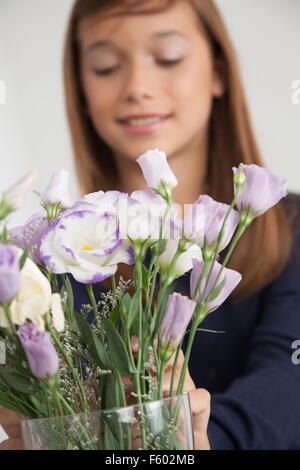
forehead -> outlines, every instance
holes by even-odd
[[[153,7],[154,12],[144,13],[142,8],[134,10],[139,14],[123,14],[124,8],[121,10],[115,9],[110,11],[100,12],[90,17],[85,18],[81,20],[78,26],[78,39],[83,49],[87,48],[96,41],[112,41],[116,40],[125,41],[130,45],[130,41],[142,43],[145,40],[150,40],[157,41],[176,36],[163,33],[176,31],[185,35],[199,34],[199,21],[193,9],[188,0],[177,0],[169,7],[163,11],[155,12],[155,8],[161,7],[163,3],[150,0],[147,4],[147,10]]]

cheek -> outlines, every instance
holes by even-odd
[[[198,122],[207,120],[209,117],[213,96],[212,91],[212,83],[213,77],[211,69],[207,66],[205,67],[200,64],[199,65],[184,69],[175,79],[173,85],[170,82],[169,92],[172,91],[174,97],[177,101],[179,109],[178,110],[185,119],[189,117],[194,120],[196,117]]]
[[[106,86],[98,80],[93,78],[88,77],[83,80],[83,88],[87,106],[87,110],[96,128],[101,127],[101,123],[105,125],[106,119],[101,119],[104,117],[115,116],[117,103],[116,96],[116,92],[115,87],[110,86]]]

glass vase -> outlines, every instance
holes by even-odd
[[[35,419],[22,419],[21,426],[25,450],[194,450],[194,443],[192,419],[188,392],[182,395],[151,402],[142,403],[120,408],[51,418]]]

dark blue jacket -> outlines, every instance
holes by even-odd
[[[295,239],[292,255],[284,271],[273,283],[244,301],[237,303],[229,300],[206,318],[201,327],[214,330],[226,331],[225,335],[198,331],[194,342],[189,367],[190,373],[197,388],[205,388],[211,393],[211,414],[208,429],[208,436],[212,449],[256,449],[300,449],[300,200],[297,196],[290,196],[283,205],[292,213]],[[75,308],[79,311],[82,303],[90,303],[84,286],[76,284],[75,295]],[[189,273],[177,281],[176,291],[189,295]],[[299,344],[292,344],[299,339]],[[185,352],[186,342],[182,348]]]

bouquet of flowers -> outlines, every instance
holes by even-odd
[[[26,419],[24,423],[43,423],[44,427],[35,438],[41,448],[86,449],[168,449],[183,448],[187,445],[180,437],[181,402],[185,377],[195,335],[204,319],[222,304],[241,280],[240,274],[226,267],[233,250],[245,230],[257,216],[262,214],[287,194],[285,180],[256,165],[241,165],[233,170],[233,199],[231,205],[218,202],[206,195],[200,196],[183,217],[179,217],[179,209],[172,199],[172,190],[178,183],[168,164],[165,153],[157,149],[148,151],[137,159],[149,189],[128,194],[112,191],[91,193],[72,204],[69,196],[68,173],[64,170],[56,170],[41,197],[42,213],[33,215],[24,226],[7,230],[6,217],[19,207],[34,178],[31,173],[1,195],[0,212],[0,341],[5,347],[5,362],[0,367],[0,405],[21,413]],[[168,394],[171,403],[160,410],[158,417],[153,413],[155,403],[167,397],[163,385],[166,366],[172,357],[173,373]],[[134,280],[116,282],[115,275],[120,262],[133,265]],[[85,285],[90,301],[77,312],[73,307],[78,283]],[[175,292],[176,279],[190,271],[190,295],[186,296]],[[179,378],[175,379],[175,372],[184,337],[188,333],[188,343]],[[97,283],[111,277],[112,289],[102,293],[99,301],[95,294]],[[219,253],[226,248],[226,255],[221,264]],[[127,419],[131,405],[138,411]],[[113,414],[118,409],[118,418]]]

